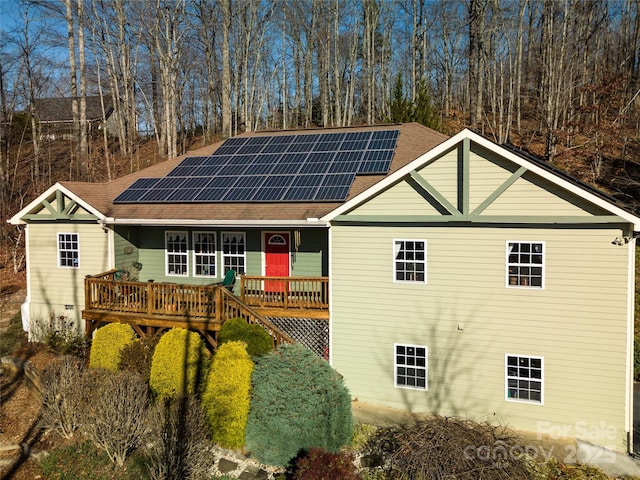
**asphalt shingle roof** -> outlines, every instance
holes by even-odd
[[[185,158],[191,156],[208,156],[223,143],[219,142],[190,152],[185,155],[163,162],[107,183],[61,182],[61,184],[108,217],[118,220],[163,220],[258,221],[291,221],[319,218],[337,208],[342,202],[310,202],[290,203],[284,202],[262,203],[234,203],[214,202],[210,203],[122,204],[114,204],[113,200],[138,178],[163,177]],[[256,136],[291,135],[328,132],[333,133],[396,129],[400,131],[395,152],[388,175],[414,160],[437,145],[445,141],[447,136],[416,123],[370,126],[259,132],[246,133],[241,136]],[[346,201],[361,193],[387,176],[385,175],[356,176]]]

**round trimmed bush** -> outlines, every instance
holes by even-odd
[[[128,324],[111,323],[96,330],[91,346],[89,364],[89,368],[102,368],[114,372],[118,371],[122,352],[124,348],[134,343],[136,335],[132,327]]]
[[[212,432],[212,440],[223,447],[235,449],[239,449],[244,446],[245,438],[245,431],[250,405],[251,376],[253,368],[253,363],[246,350],[246,343],[235,341],[226,343],[220,346],[214,357],[209,371],[206,388],[202,396],[202,405]]]
[[[280,345],[271,353],[257,359],[252,376],[252,399],[246,431],[246,449],[262,463],[284,467],[301,450],[318,447],[335,453],[350,442],[353,430],[353,421],[350,395],[340,375],[325,361],[302,345]]]
[[[231,341],[241,341],[246,343],[247,347],[247,353],[251,356],[261,356],[271,352],[274,348],[274,340],[264,328],[257,324],[250,324],[241,318],[234,318],[226,321],[221,328],[218,337],[219,344],[223,344]]]
[[[175,328],[170,330],[161,337],[155,349],[152,360],[149,383],[152,390],[158,397],[175,397],[196,394],[209,364],[209,354],[202,339],[197,333],[181,328]]]

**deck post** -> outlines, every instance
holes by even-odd
[[[218,323],[222,322],[223,312],[223,305],[224,299],[221,290],[226,287],[216,287],[214,291],[215,293],[215,319]]]
[[[155,300],[155,288],[153,288],[154,284],[151,282],[147,282],[146,288],[147,290],[147,311],[148,315],[152,315],[154,312],[156,303]]]
[[[84,279],[84,306],[85,310],[90,308],[91,298],[91,294],[90,289],[91,287],[88,280],[89,276],[87,274]]]

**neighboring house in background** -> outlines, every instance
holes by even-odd
[[[45,98],[34,101],[34,109],[40,128],[41,137],[51,140],[72,138],[73,132],[72,97],[60,97],[58,98]],[[104,128],[115,132],[112,116],[114,111],[113,101],[110,95],[102,96],[92,96],[86,97],[86,110],[87,128],[89,132]]]
[[[60,181],[11,218],[13,224],[27,224],[28,308],[31,323],[62,313],[79,323],[144,320],[139,329],[165,322],[169,295],[189,291],[189,326],[209,335],[198,319],[209,287],[195,287],[220,279],[231,268],[240,276],[235,289],[239,301],[258,311],[272,301],[277,309],[263,312],[274,322],[307,292],[308,305],[319,298],[328,315],[316,317],[329,325],[330,339],[323,352],[341,374],[355,399],[420,412],[432,412],[500,423],[541,434],[573,436],[620,451],[632,449],[634,254],[640,218],[624,210],[608,197],[534,159],[465,130],[450,138],[416,124],[314,130],[247,133],[102,185]],[[118,284],[113,274],[97,275],[118,267],[140,281]],[[329,296],[319,287],[326,278]]]

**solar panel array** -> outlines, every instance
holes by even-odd
[[[228,139],[209,157],[189,157],[184,160],[163,178],[140,178],[115,199],[114,203],[178,203],[342,201],[346,199],[356,175],[386,174],[389,170],[399,134],[399,130],[378,130],[380,131],[361,132],[239,137]]]

